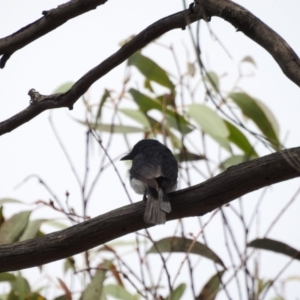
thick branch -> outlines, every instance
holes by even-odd
[[[91,70],[75,83],[73,87],[66,93],[58,95],[43,96],[43,101],[32,101],[34,103],[16,115],[0,123],[0,135],[7,133],[27,122],[45,110],[63,107],[68,107],[71,109],[76,101],[85,93],[92,84],[131,56],[135,52],[141,49],[149,43],[163,34],[173,29],[179,28],[183,28],[191,23],[201,19],[200,10],[198,5],[191,10],[186,10],[162,19],[149,26],[116,52],[100,64]],[[206,16],[218,16],[226,20],[259,44],[267,50],[274,58],[288,77],[300,87],[300,62],[298,57],[292,49],[279,35],[244,8],[227,0],[203,0]],[[90,6],[96,5],[96,1],[88,0]],[[77,3],[81,1],[73,1],[69,3]]]
[[[67,229],[38,238],[22,242],[0,246],[0,272],[16,270],[40,265],[71,256],[125,235],[151,226],[143,222],[143,214],[145,207],[144,202],[139,202],[115,210]],[[196,216],[201,216],[239,197],[263,187],[300,176],[300,172],[295,167],[296,163],[300,158],[300,147],[272,154],[232,167],[219,175],[201,184],[170,194],[170,200],[172,204],[172,212],[167,216],[168,220]]]
[[[34,22],[19,30],[13,34],[4,38],[0,39],[0,55],[3,55],[0,61],[0,68],[4,68],[7,61],[13,53],[22,48],[30,43],[60,26],[69,20],[82,14],[94,9],[98,6],[105,3],[108,0],[73,0],[59,6],[55,9],[51,9],[50,11],[43,11],[43,17]]]

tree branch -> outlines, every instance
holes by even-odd
[[[0,68],[4,68],[7,61],[13,53],[27,45],[33,41],[50,32],[63,24],[69,20],[89,11],[93,9],[96,9],[99,5],[103,4],[108,0],[73,0],[61,5],[59,5],[56,9],[52,9],[48,11],[44,11],[41,13],[45,16],[36,21],[22,28],[16,32],[11,35],[4,38],[0,39],[0,55],[2,55],[0,62]]]
[[[228,0],[205,0],[201,9],[198,4],[192,9],[185,10],[162,19],[154,23],[141,32],[116,52],[90,71],[80,78],[68,92],[61,94],[47,96],[43,96],[41,101],[37,101],[31,99],[32,104],[24,110],[12,117],[0,123],[0,135],[4,134],[13,130],[19,126],[30,120],[45,110],[63,107],[67,107],[71,110],[75,103],[88,89],[92,84],[131,56],[132,54],[141,49],[149,43],[163,34],[173,29],[179,28],[183,28],[191,23],[201,19],[201,12],[205,9],[205,17],[218,16],[229,22],[250,38],[266,49],[274,58],[288,78],[289,78],[300,87],[300,59],[292,49],[279,35],[244,8]],[[89,0],[89,4],[94,1]]]
[[[37,266],[74,255],[138,230],[152,226],[143,222],[143,216],[145,205],[142,201],[115,210],[69,228],[38,238],[12,244],[0,246],[0,272],[17,270]],[[176,219],[203,215],[239,197],[263,187],[300,176],[300,171],[295,167],[300,159],[300,147],[271,154],[230,168],[217,176],[198,185],[169,194],[172,205],[172,212],[166,216],[168,221]]]

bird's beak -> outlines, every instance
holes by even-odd
[[[131,156],[130,155],[129,153],[128,155],[127,155],[120,159],[121,161],[126,160],[132,160]]]

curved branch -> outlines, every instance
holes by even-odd
[[[59,5],[56,9],[52,9],[48,11],[44,11],[41,13],[45,16],[36,21],[22,28],[16,32],[11,35],[4,38],[0,39],[0,55],[2,55],[0,62],[0,68],[4,68],[7,61],[13,53],[27,45],[33,41],[50,32],[65,23],[69,20],[93,9],[96,9],[99,5],[103,4],[108,0],[73,0],[61,5]]]
[[[192,9],[185,10],[162,19],[154,23],[141,32],[116,52],[90,71],[77,81],[71,89],[66,93],[57,95],[43,96],[41,101],[36,101],[32,99],[32,104],[24,110],[7,120],[0,123],[0,135],[4,134],[13,130],[19,126],[30,120],[45,110],[63,107],[67,107],[71,109],[75,103],[88,89],[92,84],[131,56],[132,54],[141,49],[149,43],[163,34],[173,29],[180,28],[184,29],[187,25],[200,19],[204,9],[206,17],[217,16],[222,18],[229,22],[249,37],[267,50],[274,58],[280,66],[287,77],[300,87],[300,62],[299,58],[289,45],[274,31],[244,8],[228,0],[207,0],[201,2],[203,6],[197,5]]]
[[[17,270],[37,266],[74,255],[117,238],[144,228],[152,226],[143,222],[143,216],[145,205],[143,201],[120,208],[64,230],[49,234],[42,237],[12,244],[0,246],[0,272]],[[166,216],[168,221],[176,219],[203,215],[239,197],[263,187],[300,176],[300,172],[295,167],[296,163],[300,158],[300,147],[268,155],[233,167],[205,182],[195,186],[169,194],[172,205],[172,212]]]

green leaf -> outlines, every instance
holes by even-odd
[[[249,157],[244,155],[234,155],[228,158],[219,165],[219,167],[221,170],[225,170],[230,167],[247,161],[249,160]]]
[[[218,115],[218,114],[208,107],[208,106],[200,104],[193,104],[188,106],[188,110],[189,114],[191,117],[203,130],[205,132],[213,137],[217,137],[228,138],[229,134],[229,131],[225,123]]]
[[[10,198],[1,198],[0,201],[0,205],[4,204],[5,203],[18,203],[23,204],[25,203],[21,201],[16,199]]]
[[[3,211],[3,206],[1,206],[0,209],[0,228],[1,226],[5,220],[4,218]]]
[[[202,160],[207,158],[203,155],[200,155],[190,152],[187,150],[183,151],[181,151],[181,152],[174,155],[178,162],[193,161]]]
[[[74,273],[76,270],[75,265],[75,261],[73,257],[70,257],[66,258],[66,259],[64,263],[64,273],[65,273],[69,270],[73,271]]]
[[[135,300],[139,299],[139,296],[137,295],[133,295],[131,294],[122,287],[123,286],[112,284],[110,284],[103,287],[105,295],[109,295],[117,299],[126,300]]]
[[[232,93],[228,95],[240,108],[245,116],[249,118],[254,122],[264,135],[269,141],[272,147],[277,150],[281,150],[281,146],[278,135],[278,125],[276,120],[274,116],[268,108],[260,101],[250,96],[245,93]]]
[[[68,91],[74,84],[74,82],[67,82],[61,85],[53,91],[53,94],[60,93],[64,93]]]
[[[186,134],[192,131],[193,129],[185,118],[179,114],[166,107],[164,107],[164,104],[158,101],[153,99],[146,95],[136,90],[131,88],[129,92],[132,96],[134,100],[139,107],[142,112],[146,113],[152,109],[160,111],[161,113],[165,115],[167,122],[170,127],[174,128],[184,134]]]
[[[172,296],[167,299],[175,300],[179,300],[182,296],[184,293],[186,288],[186,284],[181,284],[173,290]]]
[[[92,279],[92,280],[87,286],[82,295],[80,299],[83,300],[98,300],[102,298],[103,283],[105,279],[107,270],[110,266],[111,265],[111,261],[104,261],[106,262],[102,263],[100,267],[104,269],[102,270],[98,270]]]
[[[18,240],[26,228],[29,218],[31,211],[24,211],[14,215],[8,220],[3,223],[0,229],[0,244],[5,244],[12,243]]]
[[[39,231],[40,227],[43,222],[47,221],[47,219],[37,219],[39,220],[34,220],[28,223],[27,227],[26,228],[19,240],[19,241],[23,241],[29,239],[36,238]]]
[[[53,299],[56,300],[68,300],[66,296],[67,295],[63,295],[59,296]]]
[[[153,87],[152,86],[150,80],[146,79],[145,79],[144,83],[144,87],[150,91],[150,92],[154,93]]]
[[[131,88],[128,92],[130,93],[133,98],[133,99],[140,109],[145,113],[153,109],[155,109],[161,111],[162,111],[162,104],[150,97],[142,93],[135,89]]]
[[[219,115],[207,106],[200,104],[193,104],[188,106],[188,112],[191,118],[201,127],[203,131],[209,135],[223,147],[230,152],[230,146],[228,141],[229,135],[229,131],[223,119],[218,116]]]
[[[93,129],[97,130],[101,132],[116,133],[120,133],[124,134],[129,133],[140,133],[146,131],[142,128],[141,128],[130,126],[119,125],[113,124],[115,125],[107,124],[94,124],[83,121],[78,121],[77,119],[77,122],[83,125],[88,126]]]
[[[224,269],[223,271],[219,272],[210,278],[206,284],[205,284],[196,300],[214,300],[216,297],[221,283],[221,279],[225,271]]]
[[[100,120],[101,118],[103,105],[104,105],[106,101],[110,96],[110,92],[106,89],[105,89],[104,93],[100,101],[98,109],[96,116],[96,122],[97,124],[99,119]]]
[[[190,125],[184,118],[184,117],[177,113],[175,113],[169,110],[167,110],[166,113],[165,118],[166,116],[167,124],[170,125],[168,126],[177,130],[181,133],[183,134],[187,134],[191,132],[193,129]]]
[[[170,79],[166,71],[163,69],[157,64],[154,61],[138,52],[137,52],[131,56],[128,60],[128,65],[130,66],[134,66],[145,76],[147,80],[156,82],[157,83],[163,86],[168,88],[173,91],[174,89],[174,85]]]
[[[178,252],[187,253],[191,245],[193,245],[189,253],[201,255],[202,256],[212,260],[216,263],[220,265],[225,268],[225,266],[221,259],[207,246],[197,241],[191,239],[180,237],[171,237],[165,238],[160,240],[147,251],[147,253],[158,253],[157,249],[158,247],[159,252]]]
[[[149,121],[145,114],[139,110],[125,109],[119,109],[120,113],[121,112],[132,119],[141,124],[144,126],[145,131],[149,131],[151,130],[151,126]]]
[[[27,280],[22,275],[20,271],[18,271],[18,274],[15,281],[10,282],[12,292],[14,293],[14,296],[18,296],[17,300],[23,300],[28,299],[31,293],[30,285],[29,284]],[[17,299],[15,298],[10,298],[13,299]]]
[[[211,71],[209,72],[207,72],[204,78],[205,81],[209,83],[212,88],[216,91],[219,92],[219,78],[215,72]]]
[[[0,282],[7,281],[9,282],[14,281],[16,280],[16,276],[10,273],[4,272],[5,273],[0,273]]]
[[[262,239],[256,239],[249,243],[247,247],[251,247],[259,249],[267,250],[286,255],[297,260],[300,260],[300,251],[299,251],[292,247],[286,244],[272,239],[264,238]]]
[[[233,143],[243,151],[247,156],[255,158],[259,156],[258,155],[255,150],[246,137],[237,127],[225,120],[224,121],[229,131],[229,138],[228,136],[229,141]]]

